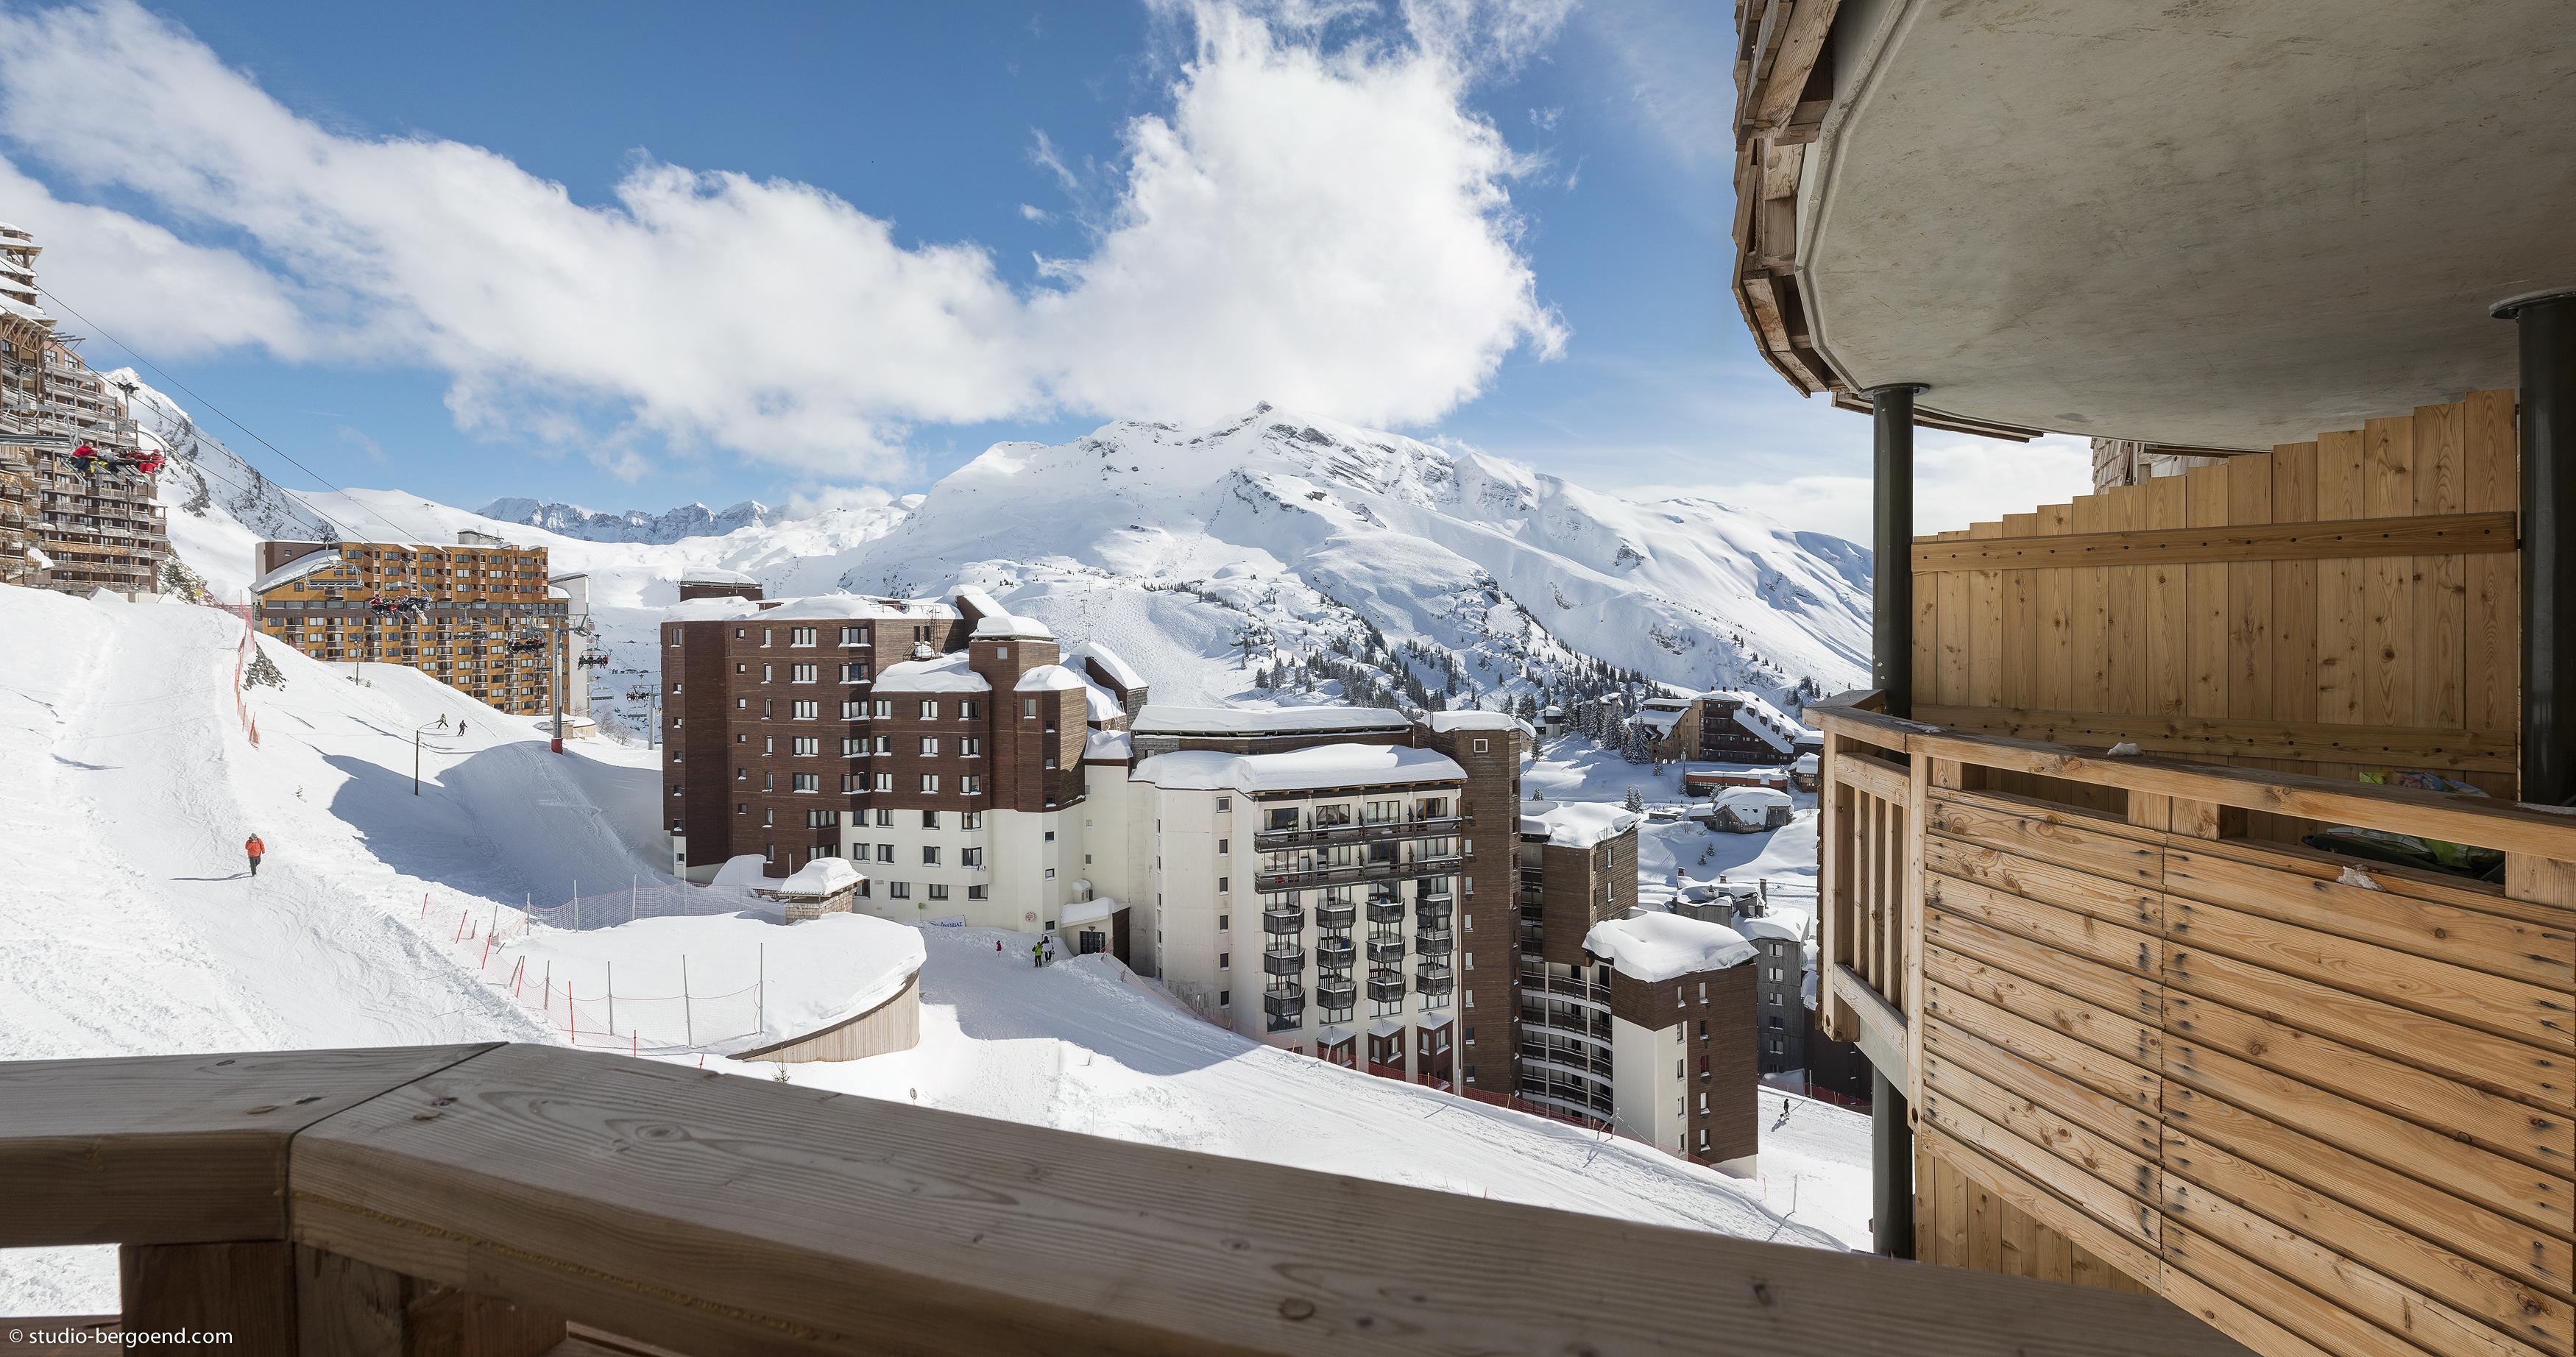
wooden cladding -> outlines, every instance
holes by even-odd
[[[2510,796],[2519,722],[2517,464],[2514,392],[2490,391],[2318,438],[1917,541],[1915,550],[1914,709],[1947,727],[2103,746],[2124,741],[2162,752],[2345,779],[2374,768],[2435,769]]]
[[[2515,513],[2434,515],[2396,520],[2359,519],[2309,524],[2287,523],[2247,527],[2108,532],[2048,538],[2000,539],[1937,539],[1914,546],[1912,567],[1919,572],[2172,564],[2244,563],[2514,551],[2517,545]],[[2226,473],[2227,466],[2203,469]]]
[[[1920,1154],[1938,1163],[1918,1177],[1917,1229],[1935,1259],[2033,1276],[2042,1250],[2084,1251],[2265,1355],[2384,1353],[2436,1357],[2576,1354],[2576,820],[2502,803],[2328,785],[2311,778],[2096,756],[1826,711],[1828,790],[1858,737],[1904,746],[1913,764],[1912,843],[1893,849],[1917,860],[1910,908],[1882,940],[1838,936],[1876,920],[1830,907],[1848,880],[1867,879],[1873,863],[1837,859],[1868,837],[1827,824],[1823,948],[1835,957],[1909,948],[1917,962],[1902,981]],[[2234,836],[2247,810],[2263,810],[2459,840],[2508,852],[2503,885],[2422,874]],[[2112,815],[1980,788],[2034,778],[2116,799]],[[1886,762],[1875,759],[1861,778],[1882,783]]]

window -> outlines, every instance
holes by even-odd
[[[874,781],[873,790],[880,792],[890,792],[894,791],[893,782],[893,775],[889,773],[874,774]]]
[[[981,826],[981,812],[968,811],[961,813],[960,822],[960,828],[964,830],[979,830]]]
[[[774,755],[775,751],[775,737],[764,737],[764,755]]]
[[[1037,715],[1037,699],[1033,697],[1023,698],[1023,719],[1034,719]]]
[[[971,901],[980,901],[986,899],[986,887],[980,884],[967,886],[967,899]]]
[[[1230,952],[1220,952],[1218,959],[1218,966],[1221,970],[1230,968]]]
[[[892,700],[875,700],[873,704],[872,714],[877,719],[891,719],[892,711]]]
[[[1216,927],[1218,931],[1223,932],[1228,931],[1230,926],[1230,915],[1221,913],[1217,917]]]
[[[876,861],[888,863],[894,862],[895,844],[876,844]]]
[[[938,705],[936,700],[923,700],[920,704],[920,717],[925,720],[936,719],[938,714]]]
[[[961,849],[960,865],[969,868],[980,868],[983,864],[983,849],[979,847],[966,847]]]
[[[1483,738],[1478,738],[1473,741],[1472,751],[1479,754],[1486,753],[1488,748],[1488,741]]]
[[[1706,1005],[1708,1001],[1707,986],[1705,980],[1698,983],[1698,995],[1700,1004]]]
[[[1229,877],[1220,876],[1217,880],[1216,891],[1220,894],[1225,894],[1229,892]],[[1088,854],[1085,859],[1088,860]]]
[[[865,775],[855,774],[843,774],[841,780],[841,792],[845,794],[855,794],[864,790]]]
[[[810,627],[791,628],[790,646],[814,646],[817,642],[817,629]]]
[[[937,845],[921,847],[922,865],[938,866],[941,860],[940,849]]]
[[[879,827],[891,827],[893,823],[892,810],[888,808],[878,808],[875,812],[875,825]]]
[[[920,791],[927,793],[936,793],[939,789],[939,774],[921,774]]]
[[[1221,990],[1219,996],[1219,1003],[1221,1007],[1230,1005],[1230,990]]]
[[[816,793],[820,791],[819,774],[799,773],[792,776],[792,791],[799,793]]]
[[[819,754],[820,740],[816,737],[795,737],[792,742],[794,756],[815,756]]]
[[[947,885],[939,883],[929,883],[927,887],[928,899],[935,901],[943,901],[948,899],[950,889]]]
[[[997,645],[995,652],[996,658],[1002,660],[1007,660],[1009,657],[1009,647],[1006,645]]]
[[[960,737],[960,754],[964,757],[980,757],[981,740],[977,737]]]
[[[961,699],[959,704],[960,708],[960,720],[974,720],[980,718],[980,701],[972,699]]]
[[[846,757],[864,757],[867,751],[865,741],[857,737],[849,737],[842,740],[841,747],[842,755]]]
[[[846,662],[841,667],[841,678],[843,682],[862,683],[870,681],[872,674],[870,663],[865,662]]]
[[[836,826],[839,822],[839,812],[827,810],[812,810],[807,813],[807,828],[827,828]]]
[[[774,674],[774,666],[767,664],[763,664],[763,677],[762,682],[765,683],[772,681]]]
[[[1216,840],[1216,854],[1221,855],[1229,855],[1229,839],[1221,837]]]
[[[841,644],[845,646],[867,645],[867,628],[861,624],[857,626],[845,626],[841,628]]]
[[[924,756],[936,756],[939,752],[939,737],[931,736],[920,737],[920,753]]]
[[[1056,878],[1056,869],[1051,867],[1044,869],[1043,875],[1044,879],[1051,880]]]
[[[802,683],[812,683],[818,681],[819,667],[813,664],[798,664],[791,666],[791,682]]]
[[[1224,813],[1230,812],[1230,797],[1220,796],[1215,799],[1215,812]]]
[[[892,882],[887,885],[889,898],[900,899],[910,899],[910,882]]]
[[[890,755],[892,751],[891,746],[891,737],[882,735],[874,737],[874,752],[881,755]]]
[[[1055,769],[1058,765],[1056,755],[1050,754],[1044,758],[1043,767],[1047,769]]]
[[[960,793],[966,795],[977,795],[981,793],[981,775],[961,775],[960,784]]]

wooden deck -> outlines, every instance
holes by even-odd
[[[126,1330],[223,1329],[234,1353],[479,1353],[523,1357],[638,1342],[687,1353],[1142,1354],[1742,1353],[2093,1354],[2182,1357],[2242,1352],[2162,1300],[1629,1223],[1135,1144],[554,1047],[495,1046],[0,1064],[0,1247],[123,1243]]]
[[[1822,933],[1828,1030],[1862,1045],[1908,1088],[1920,1151],[1941,1163],[1917,1216],[1927,1234],[1976,1229],[1976,1213],[1948,1209],[1946,1172],[2265,1354],[2554,1355],[2576,1351],[2576,817],[2509,802],[2379,788],[2293,773],[2195,764],[1950,731],[1853,709],[1809,709],[1827,733]],[[2504,852],[2502,883],[2417,873],[2245,836],[2249,826],[2319,822],[2432,837]],[[2043,1276],[1995,1239],[1925,1237],[1920,1254]]]

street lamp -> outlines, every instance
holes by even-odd
[[[415,728],[415,765],[413,779],[413,794],[417,797],[420,793],[422,732],[433,724],[444,724],[445,718],[441,717],[437,722],[425,722]]]

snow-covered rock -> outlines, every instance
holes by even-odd
[[[671,544],[687,538],[722,536],[747,528],[767,525],[778,517],[776,510],[750,499],[716,511],[701,503],[692,503],[657,514],[634,509],[618,513],[596,512],[574,505],[506,496],[486,504],[476,513],[494,520],[543,528],[558,535],[596,542]]]

